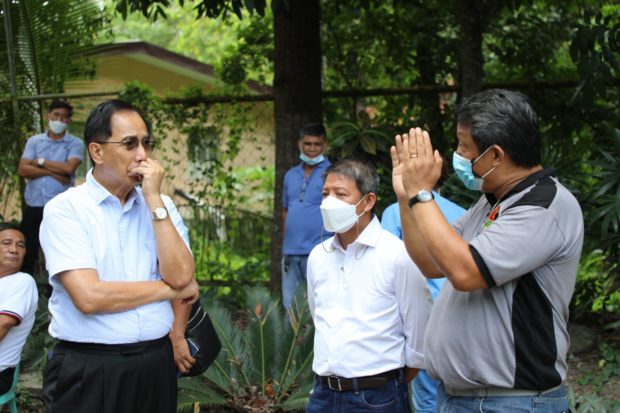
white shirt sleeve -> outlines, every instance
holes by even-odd
[[[6,277],[13,277],[6,280],[7,282],[3,283],[3,287],[7,289],[3,293],[0,302],[0,314],[8,315],[18,320],[18,326],[29,314],[33,314],[36,311],[38,299],[37,289],[35,281],[31,276],[24,273],[17,273]]]
[[[314,280],[314,275],[312,267],[313,267],[312,260],[313,262],[312,256],[313,257],[312,253],[311,253],[307,262],[307,271],[306,275],[307,283],[307,292],[309,308],[312,318],[314,321],[315,310],[314,287],[313,288]]]
[[[46,266],[51,278],[57,274],[64,271],[82,268],[91,268],[96,269],[96,258],[91,246],[92,242],[84,227],[80,222],[75,211],[73,211],[69,203],[58,203],[53,200],[46,205],[40,230],[40,242],[46,258]]]
[[[424,368],[423,342],[426,325],[429,317],[432,301],[425,279],[403,248],[403,252],[394,263],[394,289],[399,308],[400,316],[403,322],[403,330],[405,337],[405,363],[408,368]]]

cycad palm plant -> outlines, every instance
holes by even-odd
[[[209,312],[222,344],[222,351],[214,363],[203,376],[180,380],[179,411],[189,411],[197,402],[212,409],[218,407],[224,410],[260,412],[287,411],[303,409],[306,404],[312,384],[311,363],[314,331],[303,287],[300,287],[288,313],[284,312],[280,300],[275,298],[263,287],[255,287],[246,290],[246,318],[243,323],[232,319],[230,312],[220,307],[212,307]]]

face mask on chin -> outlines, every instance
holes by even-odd
[[[300,153],[299,157],[301,161],[311,166],[313,166],[323,162],[324,158],[324,155],[322,154],[316,157],[312,158],[309,157],[302,153]]]
[[[453,167],[458,177],[467,189],[481,191],[484,182],[484,178],[494,171],[496,167],[494,167],[480,177],[476,176],[473,171],[473,165],[487,153],[492,147],[492,146],[485,150],[482,154],[473,160],[470,160],[465,158],[456,152],[453,153]]]
[[[322,202],[320,208],[321,213],[325,230],[331,232],[338,233],[342,233],[346,232],[354,226],[363,214],[357,215],[356,210],[357,205],[366,197],[364,195],[359,202],[353,205],[332,196],[327,196]]]
[[[65,123],[61,121],[54,120],[50,120],[48,123],[49,129],[55,134],[59,134],[63,133],[66,129],[68,125]]]

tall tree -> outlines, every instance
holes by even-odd
[[[491,18],[493,18],[501,7],[502,1],[488,0],[457,0],[455,12],[460,32],[458,57],[460,70],[459,76],[460,94],[460,98],[469,96],[481,90],[484,74],[483,39],[483,35]]]
[[[296,162],[298,131],[304,124],[322,121],[322,104],[321,67],[322,59],[319,29],[320,13],[319,0],[289,0],[274,7],[275,58],[274,63],[274,106],[276,125],[276,172],[272,242],[271,285],[272,289],[278,289],[280,285],[280,260],[282,248],[282,183],[285,173]]]

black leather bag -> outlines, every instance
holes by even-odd
[[[192,307],[185,335],[187,341],[191,352],[196,361],[188,373],[182,375],[184,377],[195,376],[204,373],[217,357],[221,349],[221,343],[209,316],[203,309],[199,301],[196,301]]]

